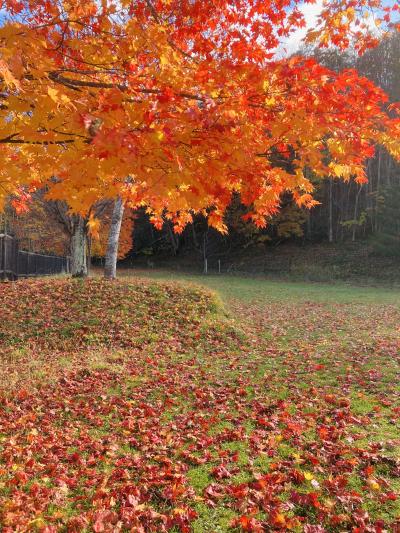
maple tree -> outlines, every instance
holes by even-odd
[[[248,217],[261,227],[278,210],[281,194],[290,191],[299,205],[313,206],[312,185],[303,172],[308,167],[320,176],[332,175],[348,179],[365,180],[363,164],[378,142],[397,158],[399,154],[400,125],[395,104],[388,112],[386,94],[353,70],[336,73],[302,57],[278,59],[275,52],[280,39],[306,23],[297,1],[232,0],[156,0],[89,1],[3,0],[4,19],[0,32],[0,70],[1,74],[0,147],[4,163],[0,171],[1,197],[47,184],[49,198],[66,200],[73,212],[83,215],[101,198],[119,198],[132,208],[146,205],[154,223],[159,227],[166,216],[179,233],[198,211],[207,215],[209,224],[225,232],[223,216],[233,193],[239,193],[244,204],[252,207]],[[326,1],[319,18],[320,28],[308,34],[308,40],[319,39],[321,46],[335,45],[343,49],[353,43],[360,53],[377,42],[367,31],[370,19],[363,17],[368,10],[377,12],[377,22],[396,31],[397,2],[381,5],[380,0],[341,0],[337,2]],[[291,171],[270,161],[291,159]]]

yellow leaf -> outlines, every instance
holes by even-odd
[[[62,94],[61,97],[62,102],[66,104],[69,103],[70,103],[70,99],[64,94]]]
[[[59,92],[57,89],[49,87],[48,90],[48,94],[53,101],[57,103],[58,103],[60,99],[59,96]]]
[[[89,218],[87,225],[88,225],[90,234],[93,238],[98,239],[99,237],[99,232],[100,226],[101,224],[99,219],[94,217],[91,215]]]
[[[6,62],[2,59],[0,59],[0,73],[3,77],[4,81],[7,86],[13,86],[18,89],[21,89],[20,83],[14,76],[10,70]]]
[[[352,171],[351,167],[347,165],[341,164],[332,163],[329,165],[332,171],[333,175],[338,176],[336,177],[350,178]]]
[[[370,478],[368,479],[367,480],[367,484],[371,490],[376,491],[380,491],[381,489],[381,488],[378,482],[375,480],[371,478]]]
[[[37,528],[43,528],[45,525],[46,524],[43,518],[41,517],[39,517],[35,519],[31,521],[30,521],[28,525],[30,526],[34,526]]]

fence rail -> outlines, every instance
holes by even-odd
[[[5,234],[0,234],[0,279],[6,279],[15,280],[21,277],[27,277],[66,273],[70,273],[70,258],[57,256],[48,255],[25,251],[19,249],[18,240],[12,236]]]

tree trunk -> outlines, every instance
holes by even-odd
[[[112,279],[116,278],[116,271],[119,239],[124,209],[124,204],[122,199],[119,196],[115,201],[112,216],[110,228],[105,262],[104,277],[108,279]]]
[[[80,215],[74,215],[72,222],[71,247],[71,271],[72,277],[85,277],[88,275],[87,262],[87,231],[86,222]]]
[[[331,177],[329,180],[329,209],[328,230],[328,239],[329,243],[333,243],[333,182]]]
[[[176,257],[179,246],[179,243],[176,238],[172,228],[172,226],[170,222],[167,222],[168,232],[170,240],[173,249],[173,253]]]
[[[352,242],[355,242],[356,240],[356,222],[358,214],[358,209],[359,197],[362,189],[362,185],[360,185],[357,193],[355,201],[353,218],[354,222],[352,232]]]
[[[380,188],[381,178],[381,174],[382,152],[380,146],[378,149],[378,158],[377,179],[376,189],[375,216],[375,232],[378,232],[379,227],[378,207],[379,209],[378,203]]]
[[[90,234],[88,234],[87,237],[87,266],[88,276],[90,276],[91,272],[91,266],[92,244],[92,239]]]
[[[195,226],[194,220],[191,224],[193,240],[194,245],[196,249],[199,249],[200,247],[197,236]]]

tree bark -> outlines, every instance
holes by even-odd
[[[352,230],[352,242],[355,242],[356,240],[356,222],[358,214],[358,209],[359,197],[362,189],[362,185],[360,185],[356,196],[354,208],[353,219],[354,222]]]
[[[87,268],[88,276],[90,276],[91,272],[91,267],[92,251],[91,253],[92,247],[92,239],[90,234],[88,234],[87,237]]]
[[[124,205],[123,200],[118,196],[114,204],[110,228],[105,262],[104,277],[107,279],[112,279],[116,278],[116,270],[118,254],[118,249],[119,239],[124,209]]]
[[[72,222],[71,247],[71,271],[72,277],[85,277],[88,275],[87,260],[87,231],[86,222],[80,215],[74,215]]]
[[[167,222],[168,232],[174,255],[175,255],[176,257],[179,246],[179,243],[174,233],[172,228],[172,224],[169,222]]]
[[[193,240],[194,245],[196,249],[199,249],[200,247],[198,240],[197,234],[196,232],[194,220],[191,224]]]
[[[332,178],[330,178],[329,181],[329,208],[328,229],[328,239],[329,243],[333,243],[333,185]]]
[[[379,228],[379,224],[378,209],[379,208],[378,203],[379,194],[380,190],[381,176],[382,153],[382,152],[380,147],[378,147],[378,158],[377,179],[376,187],[375,216],[375,232],[378,232]]]

